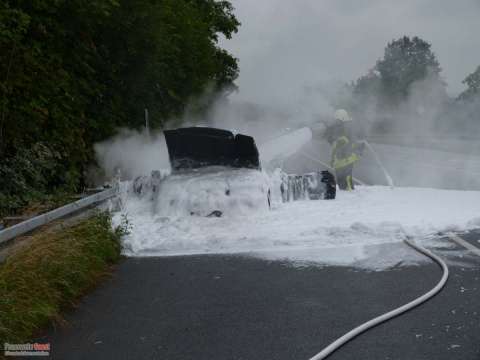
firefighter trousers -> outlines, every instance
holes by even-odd
[[[353,190],[354,188],[353,177],[353,164],[351,164],[346,166],[339,168],[336,169],[336,177],[337,183],[340,189],[343,190]]]

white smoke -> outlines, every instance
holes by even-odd
[[[168,152],[163,134],[159,133],[149,134],[145,131],[141,132],[126,129],[122,129],[118,135],[108,140],[95,145],[95,151],[98,164],[103,171],[105,178],[109,179],[116,175],[117,171],[120,170],[122,178],[129,179],[144,175],[150,175],[151,171],[163,169],[170,169]]]

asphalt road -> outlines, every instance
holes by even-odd
[[[432,288],[442,275],[436,264],[397,268],[380,272],[372,272],[340,267],[295,267],[288,263],[264,260],[243,256],[182,256],[184,257],[125,259],[107,282],[82,300],[77,309],[66,315],[67,325],[53,329],[36,341],[51,342],[53,359],[180,359],[211,360],[308,359],[338,337],[363,322],[403,304]],[[451,266],[451,277],[444,291],[428,303],[359,337],[332,355],[329,359],[335,359],[480,360],[480,258],[468,257],[458,248],[452,248],[449,260],[459,265]],[[480,237],[480,233],[463,236],[474,244]]]

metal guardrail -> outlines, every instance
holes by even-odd
[[[46,224],[94,204],[108,199],[113,197],[118,193],[117,188],[114,187],[84,198],[56,209],[12,226],[0,231],[0,245],[14,238],[24,234]]]

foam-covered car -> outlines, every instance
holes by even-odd
[[[270,208],[275,194],[280,194],[280,201],[288,201],[302,199],[333,199],[335,195],[335,180],[328,172],[316,172],[304,175],[288,175],[279,170],[272,176],[262,170],[259,153],[253,137],[241,134],[234,134],[230,131],[206,127],[190,127],[164,131],[171,167],[171,174],[163,176],[158,172],[153,172],[150,178],[137,178],[134,183],[134,191],[140,195],[147,193],[152,194],[155,200],[155,213],[167,216],[186,216],[191,215],[217,217],[227,214],[247,213]]]

